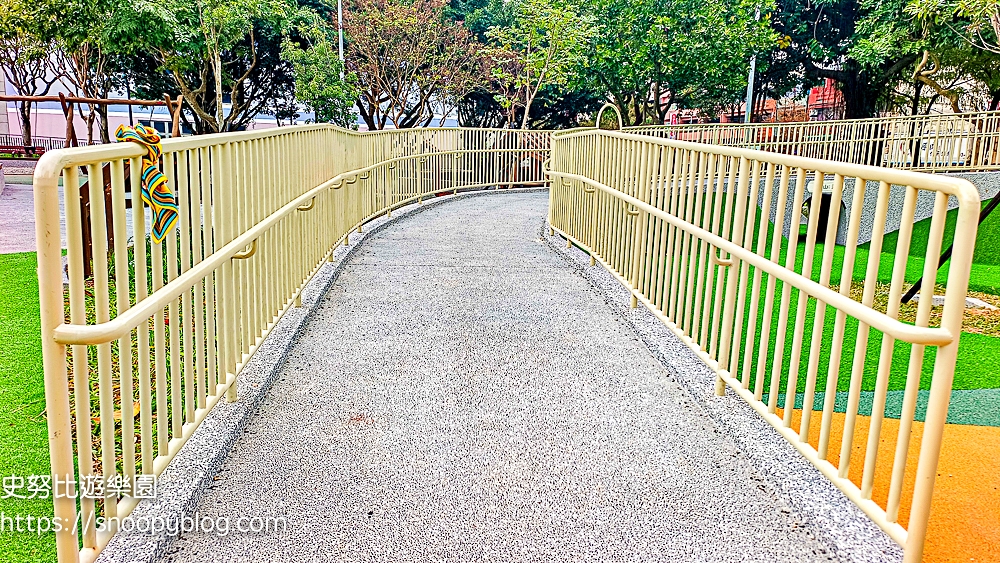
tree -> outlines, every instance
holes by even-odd
[[[903,83],[909,94],[909,112],[920,113],[924,92],[928,92],[927,112],[942,98],[948,101],[953,112],[960,113],[969,94],[978,95],[979,85],[990,80],[989,76],[996,73],[999,52],[992,52],[989,47],[996,37],[990,24],[990,16],[984,8],[991,0],[962,0],[958,3],[947,0],[862,0],[865,15],[857,22],[855,41],[849,55],[870,67],[885,59],[912,58],[914,62],[896,81]],[[994,15],[997,5],[994,1]]]
[[[59,77],[51,72],[49,60],[52,49],[51,28],[45,28],[49,21],[39,17],[37,5],[25,0],[11,0],[0,13],[0,62],[7,81],[14,89],[17,94],[23,96],[42,96],[47,94]],[[32,146],[31,109],[34,103],[26,101],[19,103],[18,108],[22,131],[22,140],[25,146]]]
[[[953,84],[942,83],[940,73],[947,69],[959,80],[964,76],[974,77],[986,90],[989,109],[1000,108],[1000,86],[997,82],[1000,71],[1000,2],[992,0],[908,0],[904,10],[920,25],[923,53],[912,78],[919,84],[929,86],[937,97],[947,98],[954,112],[962,111],[961,100],[974,88],[963,88]]]
[[[523,109],[521,129],[528,127],[532,104],[544,86],[558,87],[567,85],[578,67],[584,63],[587,45],[597,32],[593,16],[584,13],[576,6],[564,0],[521,0],[513,9],[513,24],[508,27],[494,26],[487,32],[502,48],[493,51],[493,75],[504,87],[497,98],[508,111],[520,105]]]
[[[976,77],[981,85],[984,94],[980,99],[978,103],[974,101],[971,111],[995,111],[1000,110],[1000,55],[991,51],[972,49],[962,60],[960,67],[964,74]]]
[[[782,48],[791,60],[796,62],[807,86],[829,77],[836,81],[844,98],[844,117],[850,119],[872,117],[901,76],[907,75],[919,58],[919,53],[914,42],[911,21],[903,12],[903,0],[828,0],[804,3],[799,0],[777,0],[778,8],[772,17],[773,27],[780,37],[787,38]],[[873,25],[879,22],[894,26]]]
[[[295,90],[295,98],[309,107],[315,114],[315,121],[330,123],[349,128],[356,128],[355,116],[351,109],[357,96],[356,83],[356,76],[352,74],[343,74],[343,67],[336,47],[324,36],[303,48],[289,41],[284,42],[282,56],[291,63],[294,70]]]
[[[571,71],[572,79],[565,85],[543,87],[535,98],[528,114],[529,128],[555,129],[580,126],[581,120],[593,115],[605,101],[605,94],[582,78],[586,63]],[[518,3],[493,0],[452,0],[445,11],[446,17],[460,23],[474,35],[480,43],[486,45],[486,54],[491,62],[499,62],[513,66],[495,74],[503,78],[516,74],[517,60],[513,55],[503,53],[503,47],[489,34],[492,28],[513,26]],[[499,80],[490,69],[486,80],[477,88],[460,99],[457,107],[459,125],[467,127],[498,127],[521,122],[524,116],[523,104],[504,104],[510,96],[516,96],[512,83]]]
[[[946,27],[973,48],[990,52],[996,54],[1000,54],[1000,1],[996,0],[909,0],[907,7],[907,12],[914,15],[926,25]]]
[[[389,123],[398,128],[430,125],[437,109],[443,116],[451,113],[459,100],[484,82],[486,70],[482,47],[463,26],[444,18],[444,0],[417,0],[410,2],[395,0],[358,0],[344,18],[347,37],[347,71],[356,75],[359,93],[355,104],[369,129],[384,129]]]
[[[673,104],[711,110],[729,105],[739,100],[745,90],[750,58],[756,53],[763,53],[776,43],[766,15],[758,21],[754,16],[755,9],[770,10],[771,4],[749,1],[701,0],[590,0],[589,11],[601,15],[599,29],[590,49],[586,71],[590,81],[605,91],[627,121],[635,125],[646,122],[663,123],[667,112]]]
[[[114,46],[110,43],[109,27],[116,19],[116,12],[124,8],[118,0],[46,0],[40,3],[49,20],[55,22],[55,41],[58,49],[50,59],[54,66],[54,71],[69,88],[79,96],[91,98],[107,98],[114,87],[114,64],[117,59],[113,56]],[[99,121],[99,130],[102,142],[110,142],[110,136],[107,105],[90,103],[86,117],[88,143],[93,141],[95,120]]]
[[[280,65],[280,42],[298,11],[296,6],[284,0],[169,0],[162,2],[140,0],[132,4],[135,12],[119,20],[116,30],[120,45],[126,45],[131,38],[139,38],[131,51],[150,50],[161,69],[166,70],[194,114],[200,130],[206,132],[222,132],[242,129],[266,106],[282,83],[282,74],[287,74],[288,68]],[[272,58],[268,65],[262,59],[265,54]]]
[[[504,109],[496,100],[494,92],[495,88],[491,86],[479,88],[469,93],[460,100],[457,107],[457,112],[459,127],[500,128],[511,121]]]
[[[541,90],[531,106],[531,111],[528,115],[530,129],[565,129],[579,127],[586,121],[590,120],[607,101],[606,94],[602,91],[592,88],[585,83],[574,81],[566,87],[546,87]]]
[[[758,55],[751,106],[751,121],[759,121],[758,117],[766,107],[766,100],[770,99],[779,100],[788,95],[802,90],[804,76],[798,70],[800,66],[779,48],[773,48]],[[776,121],[808,121],[808,115],[803,107],[801,113],[797,110],[792,110],[791,114],[786,114],[779,119],[775,115]],[[741,99],[734,104],[738,113]],[[778,38],[778,46],[782,44],[785,38]]]

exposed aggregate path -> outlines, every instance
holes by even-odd
[[[197,512],[202,517],[284,516],[289,527],[282,533],[241,534],[185,533],[171,547],[167,560],[175,562],[446,561],[825,561],[834,557],[759,476],[734,443],[690,397],[595,290],[538,237],[547,209],[546,192],[463,198],[401,220],[375,235],[356,251],[289,352],[288,359],[259,412],[236,443],[214,485],[202,499]]]

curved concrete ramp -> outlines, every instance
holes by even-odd
[[[285,517],[288,528],[282,533],[185,533],[175,542],[168,561],[297,561],[825,561],[834,557],[789,511],[727,437],[652,355],[597,291],[542,241],[540,234],[547,208],[547,194],[539,192],[463,198],[405,218],[370,238],[353,256],[290,351],[284,369],[197,510],[201,517]]]

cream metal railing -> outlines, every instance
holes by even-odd
[[[973,113],[891,117],[853,120],[778,123],[726,123],[627,127],[628,132],[678,140],[755,149],[783,154],[843,162],[919,171],[954,172],[1000,170],[1000,112]]]
[[[139,479],[159,475],[219,400],[235,401],[240,372],[284,313],[300,303],[300,292],[333,251],[368,220],[427,197],[473,187],[542,184],[541,162],[548,156],[548,132],[469,129],[426,129],[358,134],[329,126],[305,126],[164,140],[161,167],[179,204],[180,220],[162,244],[151,244],[138,197],[142,147],[129,143],[52,151],[39,160],[34,179],[46,403],[53,477],[64,484],[54,499],[59,561],[93,561],[115,532],[114,526],[98,527],[96,517],[112,522],[129,514],[139,499],[128,491]],[[93,234],[93,278],[84,279],[80,185],[85,175],[90,197],[90,224]],[[64,290],[60,234],[60,216],[65,216],[68,285]],[[59,186],[63,186],[65,208],[60,213]],[[98,495],[91,486],[95,479],[103,484]],[[134,208],[126,194],[133,185]]]
[[[632,294],[632,306],[643,303],[701,357],[717,374],[717,394],[729,386],[898,543],[904,546],[906,562],[920,562],[956,359],[979,211],[979,193],[970,182],[954,178],[617,132],[585,130],[554,134],[551,150],[550,226],[606,267]],[[936,327],[930,320],[934,284],[924,284],[913,324],[898,319],[918,200],[934,204],[923,264],[925,278],[934,279],[951,197],[958,205],[943,311]],[[916,405],[926,362],[933,365],[928,404],[917,456],[910,452]],[[824,239],[817,241],[824,197],[812,197],[804,232],[800,232],[804,199],[828,178],[833,180]],[[876,193],[871,242],[860,249],[857,243],[867,191]],[[889,383],[906,387],[899,423],[884,416]],[[836,244],[841,201],[846,195],[852,199],[843,247]],[[862,388],[875,391],[870,419],[858,415]],[[884,233],[893,216],[900,224],[894,250]],[[837,390],[847,391],[846,409],[836,409]],[[896,213],[890,213],[894,193],[905,192]],[[819,386],[824,389],[821,412],[813,413]],[[881,442],[895,444],[893,455],[878,450]],[[906,476],[916,457],[916,478]]]
[[[552,136],[551,226],[591,253],[677,333],[717,371],[720,388],[727,383],[897,541],[906,546],[908,561],[920,559],[954,365],[978,211],[978,194],[969,183],[955,179],[623,133],[586,130]],[[180,201],[181,221],[161,246],[147,241],[146,215],[129,211],[126,187],[139,185],[141,147],[123,144],[55,151],[42,158],[35,173],[35,193],[46,395],[53,475],[65,480],[128,479],[160,473],[220,399],[234,400],[239,373],[335,247],[367,220],[427,197],[464,188],[541,183],[550,136],[544,131],[429,129],[359,134],[323,125],[166,140],[161,165]],[[897,318],[919,195],[929,192],[935,208],[926,249],[925,275],[932,275],[943,239],[949,196],[958,200],[955,243],[941,323],[931,326],[932,284],[924,288],[913,325]],[[93,560],[116,530],[98,530],[94,517],[125,517],[137,503],[136,497],[105,493],[97,498],[56,497],[59,561]],[[844,248],[835,247],[836,226],[817,245],[822,197],[813,198],[804,237],[798,227],[806,192],[824,184],[824,175],[834,178],[828,225],[835,226],[845,192],[853,198]],[[915,483],[906,476],[917,395],[926,360],[933,358],[933,376]],[[905,371],[905,397],[891,461],[878,455],[879,440],[890,439],[884,401],[894,367]],[[80,194],[81,176],[102,181],[88,183],[95,276],[84,279]],[[872,238],[867,249],[855,245],[866,191],[878,192]],[[895,256],[884,241],[892,190],[904,190]],[[869,385],[876,391],[867,440],[857,431],[859,392]],[[64,184],[69,287],[63,289],[58,186]],[[874,308],[880,272],[891,261],[886,309]],[[840,374],[849,383],[847,413],[834,412]],[[812,417],[818,381],[826,376],[822,415]],[[849,464],[860,439],[865,464]],[[881,336],[877,358],[869,358],[869,340]],[[855,332],[853,357],[842,350],[851,343],[849,328]],[[880,481],[878,469],[888,463],[891,476]],[[908,530],[897,523],[909,511]],[[818,274],[813,263],[818,252],[822,257]]]

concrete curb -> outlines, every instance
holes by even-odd
[[[608,306],[622,317],[645,345],[710,417],[732,437],[746,460],[810,530],[811,535],[827,548],[835,560],[855,562],[897,562],[902,560],[902,549],[847,498],[747,404],[729,389],[724,397],[714,396],[715,375],[698,356],[645,307],[629,308],[631,294],[602,265],[590,266],[588,254],[575,246],[566,249],[565,239],[558,235],[549,236],[547,223],[541,227],[540,237],[603,296]]]
[[[522,188],[505,190],[474,190],[431,199],[422,204],[413,204],[394,210],[392,217],[381,216],[365,224],[364,233],[349,236],[350,245],[336,248],[333,261],[324,265],[302,292],[302,307],[290,310],[274,328],[257,353],[243,371],[238,382],[238,401],[234,403],[219,402],[158,479],[156,498],[141,501],[128,518],[135,527],[145,530],[154,522],[166,529],[151,531],[124,529],[115,535],[96,560],[100,563],[152,563],[163,558],[180,532],[178,524],[193,515],[205,491],[211,487],[230,450],[260,406],[285,362],[289,350],[296,340],[299,330],[310,318],[341,272],[345,263],[368,238],[396,221],[453,200],[490,194],[541,191],[548,188]]]

